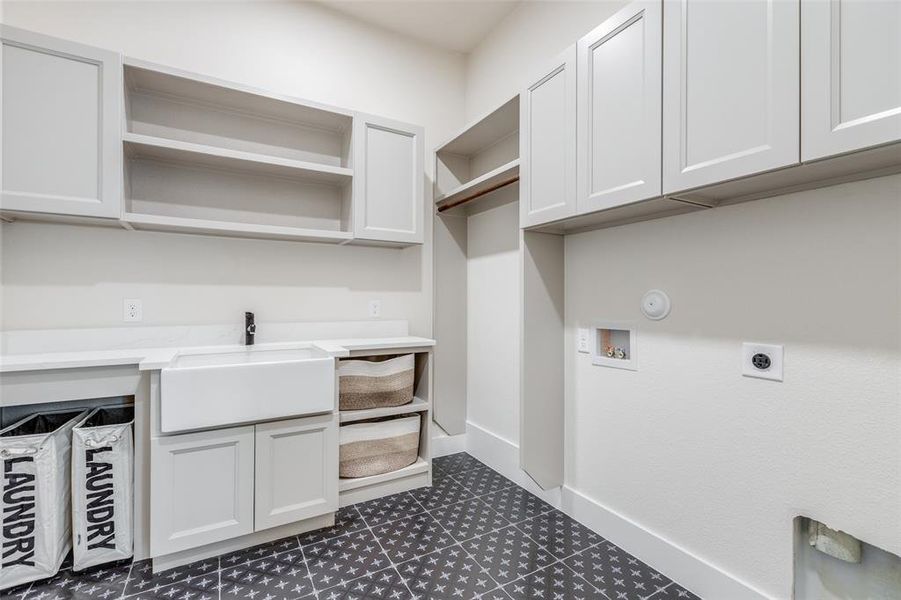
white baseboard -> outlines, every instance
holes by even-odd
[[[557,488],[550,490],[542,490],[519,466],[519,445],[471,422],[467,422],[466,445],[466,452],[483,462],[509,479],[541,498],[556,508],[561,508],[561,490]]]
[[[662,572],[701,597],[721,600],[773,600],[765,594],[684,549],[644,528],[640,525],[608,508],[569,486],[552,490],[542,490],[519,466],[519,445],[468,421],[466,434],[445,439],[465,438],[465,451],[620,547]]]
[[[466,434],[453,435],[449,435],[441,431],[441,432],[431,438],[431,452],[432,458],[439,457],[466,451]],[[433,424],[433,430],[438,430],[439,428]]]
[[[702,598],[737,600],[768,600],[770,597],[675,544],[663,538],[568,486],[564,486],[562,493],[563,511],[600,535],[663,573]]]

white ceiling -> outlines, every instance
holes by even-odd
[[[471,50],[518,5],[520,0],[318,0],[323,4],[358,19],[447,50],[465,53]]]

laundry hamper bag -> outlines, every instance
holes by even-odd
[[[132,426],[134,418],[134,407],[129,405],[96,408],[74,427],[72,437],[72,523],[73,567],[76,571],[99,564],[128,558],[133,555],[133,461],[134,451]]]
[[[57,573],[71,546],[70,495],[70,461],[72,428],[86,414],[78,409],[40,413],[28,417],[0,431],[0,461],[2,465],[2,495],[0,499],[0,513],[3,517],[3,525],[0,529],[0,543],[2,547],[0,558],[0,589],[52,576]]]
[[[376,356],[369,360],[341,360],[338,365],[339,383],[339,404],[341,410],[355,410],[399,406],[412,402],[413,396],[415,358],[413,354],[409,354],[383,360]]]
[[[403,417],[340,426],[339,473],[340,478],[355,478],[382,474],[400,469],[416,462],[418,455],[420,431],[420,415],[403,416]]]

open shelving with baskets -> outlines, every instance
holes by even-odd
[[[415,462],[397,470],[364,477],[339,479],[339,502],[342,507],[359,502],[431,485],[431,459],[430,454],[432,391],[432,349],[428,347],[416,348],[365,350],[351,351],[350,359],[362,359],[410,354],[414,355],[413,396],[412,402],[402,405],[339,411],[341,425],[357,424],[375,419],[405,415],[418,415],[420,419],[418,452]]]

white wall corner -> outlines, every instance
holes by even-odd
[[[682,586],[703,598],[738,600],[770,600],[771,597],[693,554],[601,504],[565,484],[562,491],[562,511],[605,538],[656,569]]]
[[[467,420],[466,437],[466,452],[473,456],[501,474],[558,509],[561,507],[561,489],[542,490],[527,473],[520,468],[519,461],[519,446],[511,441],[500,436]]]

